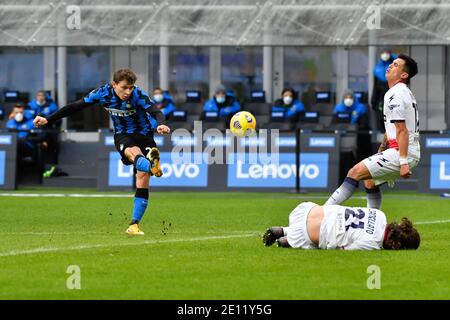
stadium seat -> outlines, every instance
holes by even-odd
[[[266,125],[267,130],[268,129],[278,129],[278,130],[287,132],[288,131],[293,131],[295,128],[295,124],[290,122],[271,122]]]
[[[248,111],[254,115],[256,116],[261,115],[268,115],[270,111],[271,106],[267,103],[255,102],[252,102],[244,104],[243,109],[243,110]]]
[[[267,113],[267,115],[262,115],[256,116],[257,128],[266,128],[267,125],[270,121],[270,117]]]
[[[295,126],[296,129],[299,129],[307,131],[320,131],[324,129],[324,125],[320,123],[311,123],[297,122]]]
[[[180,110],[185,111],[189,114],[194,115],[201,115],[203,111],[203,105],[200,103],[183,103],[177,108]]]

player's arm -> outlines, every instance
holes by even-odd
[[[400,175],[404,178],[409,178],[412,174],[407,160],[409,137],[408,129],[407,129],[405,121],[395,121],[396,132],[396,136],[399,148],[400,162]]]
[[[149,114],[156,120],[157,124],[157,129],[156,127],[157,132],[161,134],[170,133],[170,128],[166,125],[165,124],[165,117],[163,113],[161,111],[155,104],[149,103],[148,103],[145,109],[145,111]]]
[[[36,128],[46,125],[46,124],[55,122],[65,117],[67,117],[93,104],[93,102],[86,102],[83,98],[72,103],[70,103],[65,106],[54,113],[46,117],[42,115],[37,115],[33,121]]]

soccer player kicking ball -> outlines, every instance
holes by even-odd
[[[387,249],[391,250],[410,249],[417,249],[420,244],[420,235],[407,218],[403,218],[400,224],[394,222],[387,225],[385,213],[377,209],[345,207],[337,205],[327,205],[321,206],[311,202],[302,202],[290,214],[288,227],[270,227],[263,236],[263,242],[267,247],[276,242],[279,247],[289,247],[305,249],[319,249],[370,250]]]
[[[400,177],[408,178],[412,175],[411,170],[418,165],[420,158],[419,131],[419,119],[417,102],[407,85],[412,77],[418,73],[417,63],[407,55],[400,54],[387,69],[386,76],[389,88],[384,97],[384,113],[385,133],[384,140],[379,149],[378,153],[363,160],[350,169],[347,176],[342,184],[331,196],[324,205],[333,205],[340,204],[349,198],[358,186],[360,180],[364,180],[367,196],[367,207],[381,209],[381,194],[379,185],[387,182],[391,183]]]
[[[147,113],[157,120],[156,131],[161,134],[170,134],[170,128],[164,124],[164,114],[156,107],[156,103],[145,92],[135,85],[137,77],[130,69],[120,69],[114,73],[112,83],[100,87],[94,90],[82,99],[69,104],[47,117],[39,115],[34,119],[34,126],[39,127],[59,120],[85,108],[97,104],[103,106],[110,114],[114,127],[114,137],[115,145],[122,158],[122,162],[126,165],[134,164],[136,175],[136,191],[134,201],[134,208],[131,222],[126,232],[131,235],[144,235],[143,231],[138,227],[148,205],[149,191],[149,181],[151,174],[159,178],[162,174],[160,163],[160,154],[153,137],[154,131],[148,118]]]

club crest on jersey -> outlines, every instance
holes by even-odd
[[[126,108],[128,109],[132,108],[132,106],[128,101],[126,104]]]

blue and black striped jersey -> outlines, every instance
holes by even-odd
[[[156,105],[156,103],[143,91],[139,87],[135,86],[131,94],[130,98],[126,101],[121,100],[116,94],[111,84],[107,84],[94,90],[82,99],[69,104],[65,106],[49,116],[41,115],[47,119],[49,123],[57,121],[87,107],[97,104],[103,106],[110,114],[113,122],[115,134],[120,134],[126,133],[135,134],[141,134],[145,135],[154,130],[148,117],[147,113],[151,115],[156,121],[157,125],[163,124],[165,118],[163,114]]]
[[[104,107],[110,114],[114,126],[114,130],[116,134],[127,133],[137,133],[145,135],[154,130],[148,118],[147,112],[154,111],[148,109],[156,108],[156,102],[151,99],[142,89],[136,86],[132,92],[130,98],[126,101],[121,100],[115,93],[111,84],[107,84],[94,90],[82,99],[88,104],[92,104],[97,103]]]

